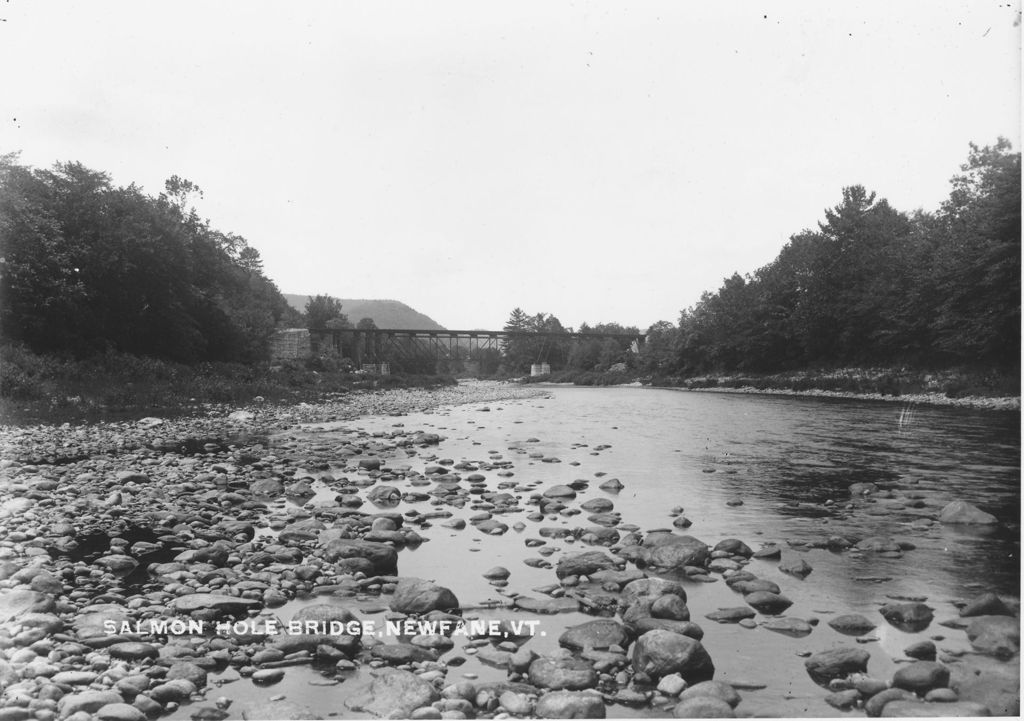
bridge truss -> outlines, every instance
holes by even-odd
[[[357,365],[391,363],[398,365],[414,364],[429,359],[436,363],[440,361],[479,362],[488,354],[493,357],[502,352],[511,340],[530,340],[550,343],[561,341],[614,339],[636,352],[645,340],[643,335],[626,334],[469,330],[362,329],[346,328],[319,331],[323,338],[339,355],[351,358]]]

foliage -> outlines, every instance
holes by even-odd
[[[329,295],[317,295],[309,298],[304,308],[307,326],[311,330],[322,330],[333,327],[344,328],[351,327],[346,316],[342,311],[342,304],[340,300]]]
[[[1020,368],[1020,294],[1021,182],[1020,153],[1012,153],[1008,142],[1001,139],[995,146],[980,148],[972,144],[968,161],[953,180],[950,197],[937,212],[906,215],[858,185],[843,188],[841,203],[827,211],[817,229],[795,233],[773,262],[747,276],[733,275],[714,293],[705,293],[695,306],[682,312],[674,344],[668,339],[666,327],[658,328],[640,358],[652,372],[701,373],[711,371],[775,371],[819,365],[915,364],[928,365],[981,364],[1005,369]]]
[[[268,339],[286,313],[287,303],[274,284],[263,275],[258,252],[241,237],[214,230],[189,207],[189,198],[202,192],[192,182],[173,176],[158,197],[147,196],[137,186],[115,187],[108,176],[73,162],[58,164],[46,171],[20,165],[14,155],[0,157],[0,256],[2,279],[0,302],[0,322],[5,338],[21,341],[34,351],[84,356],[111,351],[159,357],[179,361],[254,361],[266,355]]]

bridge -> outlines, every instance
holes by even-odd
[[[351,358],[357,365],[389,363],[404,366],[430,361],[436,364],[443,361],[481,363],[489,356],[496,360],[510,346],[518,346],[522,352],[529,353],[536,363],[545,362],[554,349],[585,341],[615,341],[623,351],[628,349],[637,352],[645,339],[644,334],[510,331],[475,330],[361,329],[357,328],[329,328],[311,332],[321,349],[327,344],[341,356]]]

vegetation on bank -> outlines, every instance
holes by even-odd
[[[769,374],[743,373],[690,376],[642,375],[634,371],[560,371],[521,379],[526,383],[569,383],[582,386],[606,386],[632,384],[693,390],[738,389],[773,392],[822,392],[855,395],[878,395],[896,398],[904,396],[935,395],[951,399],[972,398],[1011,398],[1020,396],[1020,376],[996,371],[953,368],[929,371],[905,368],[840,368],[804,370]]]
[[[437,387],[455,384],[453,377],[434,375],[377,375],[343,370],[336,364],[318,358],[308,362],[265,363],[207,362],[188,364],[110,351],[84,359],[35,354],[23,346],[7,344],[0,349],[4,360],[0,367],[0,422],[11,423],[60,420],[72,422],[108,418],[137,418],[149,415],[186,415],[203,411],[210,404],[246,404],[261,398],[267,403],[315,402],[330,396],[365,389],[411,387]]]
[[[950,377],[939,392],[957,394],[959,384],[999,392],[1014,385],[1019,394],[1021,312],[1021,156],[1002,138],[992,147],[971,146],[968,159],[951,181],[950,197],[935,212],[902,213],[858,184],[843,189],[841,203],[824,211],[825,221],[792,236],[773,262],[745,276],[734,274],[715,292],[706,292],[697,304],[681,313],[677,325],[664,320],[651,326],[638,353],[629,353],[629,343],[609,339],[584,342],[549,337],[514,341],[505,351],[512,369],[525,374],[529,364],[549,362],[554,377],[589,384],[619,381],[614,369],[623,365],[629,377],[672,379],[671,386],[711,382],[711,378],[756,378],[758,383],[827,389],[831,383],[851,392],[877,392],[872,386],[917,388],[933,370]],[[505,329],[567,332],[554,316],[529,316],[516,308]],[[800,374],[803,369],[872,368],[909,368],[913,380],[896,371],[878,373],[860,370],[852,374],[827,370]],[[596,327],[609,332],[632,332],[613,323]]]

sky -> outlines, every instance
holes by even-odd
[[[672,321],[734,272],[749,273],[773,260],[793,233],[816,226],[849,185],[862,184],[900,210],[937,209],[973,143],[991,145],[1002,135],[1020,149],[1020,4],[984,0],[648,2],[258,2],[8,0],[0,4],[0,153],[20,151],[20,162],[40,168],[71,159],[156,195],[172,174],[187,178],[204,189],[196,209],[216,229],[244,236],[262,255],[265,272],[283,292],[401,300],[449,328],[501,328],[513,308],[555,314],[565,326],[612,321],[644,328],[660,320]]]

